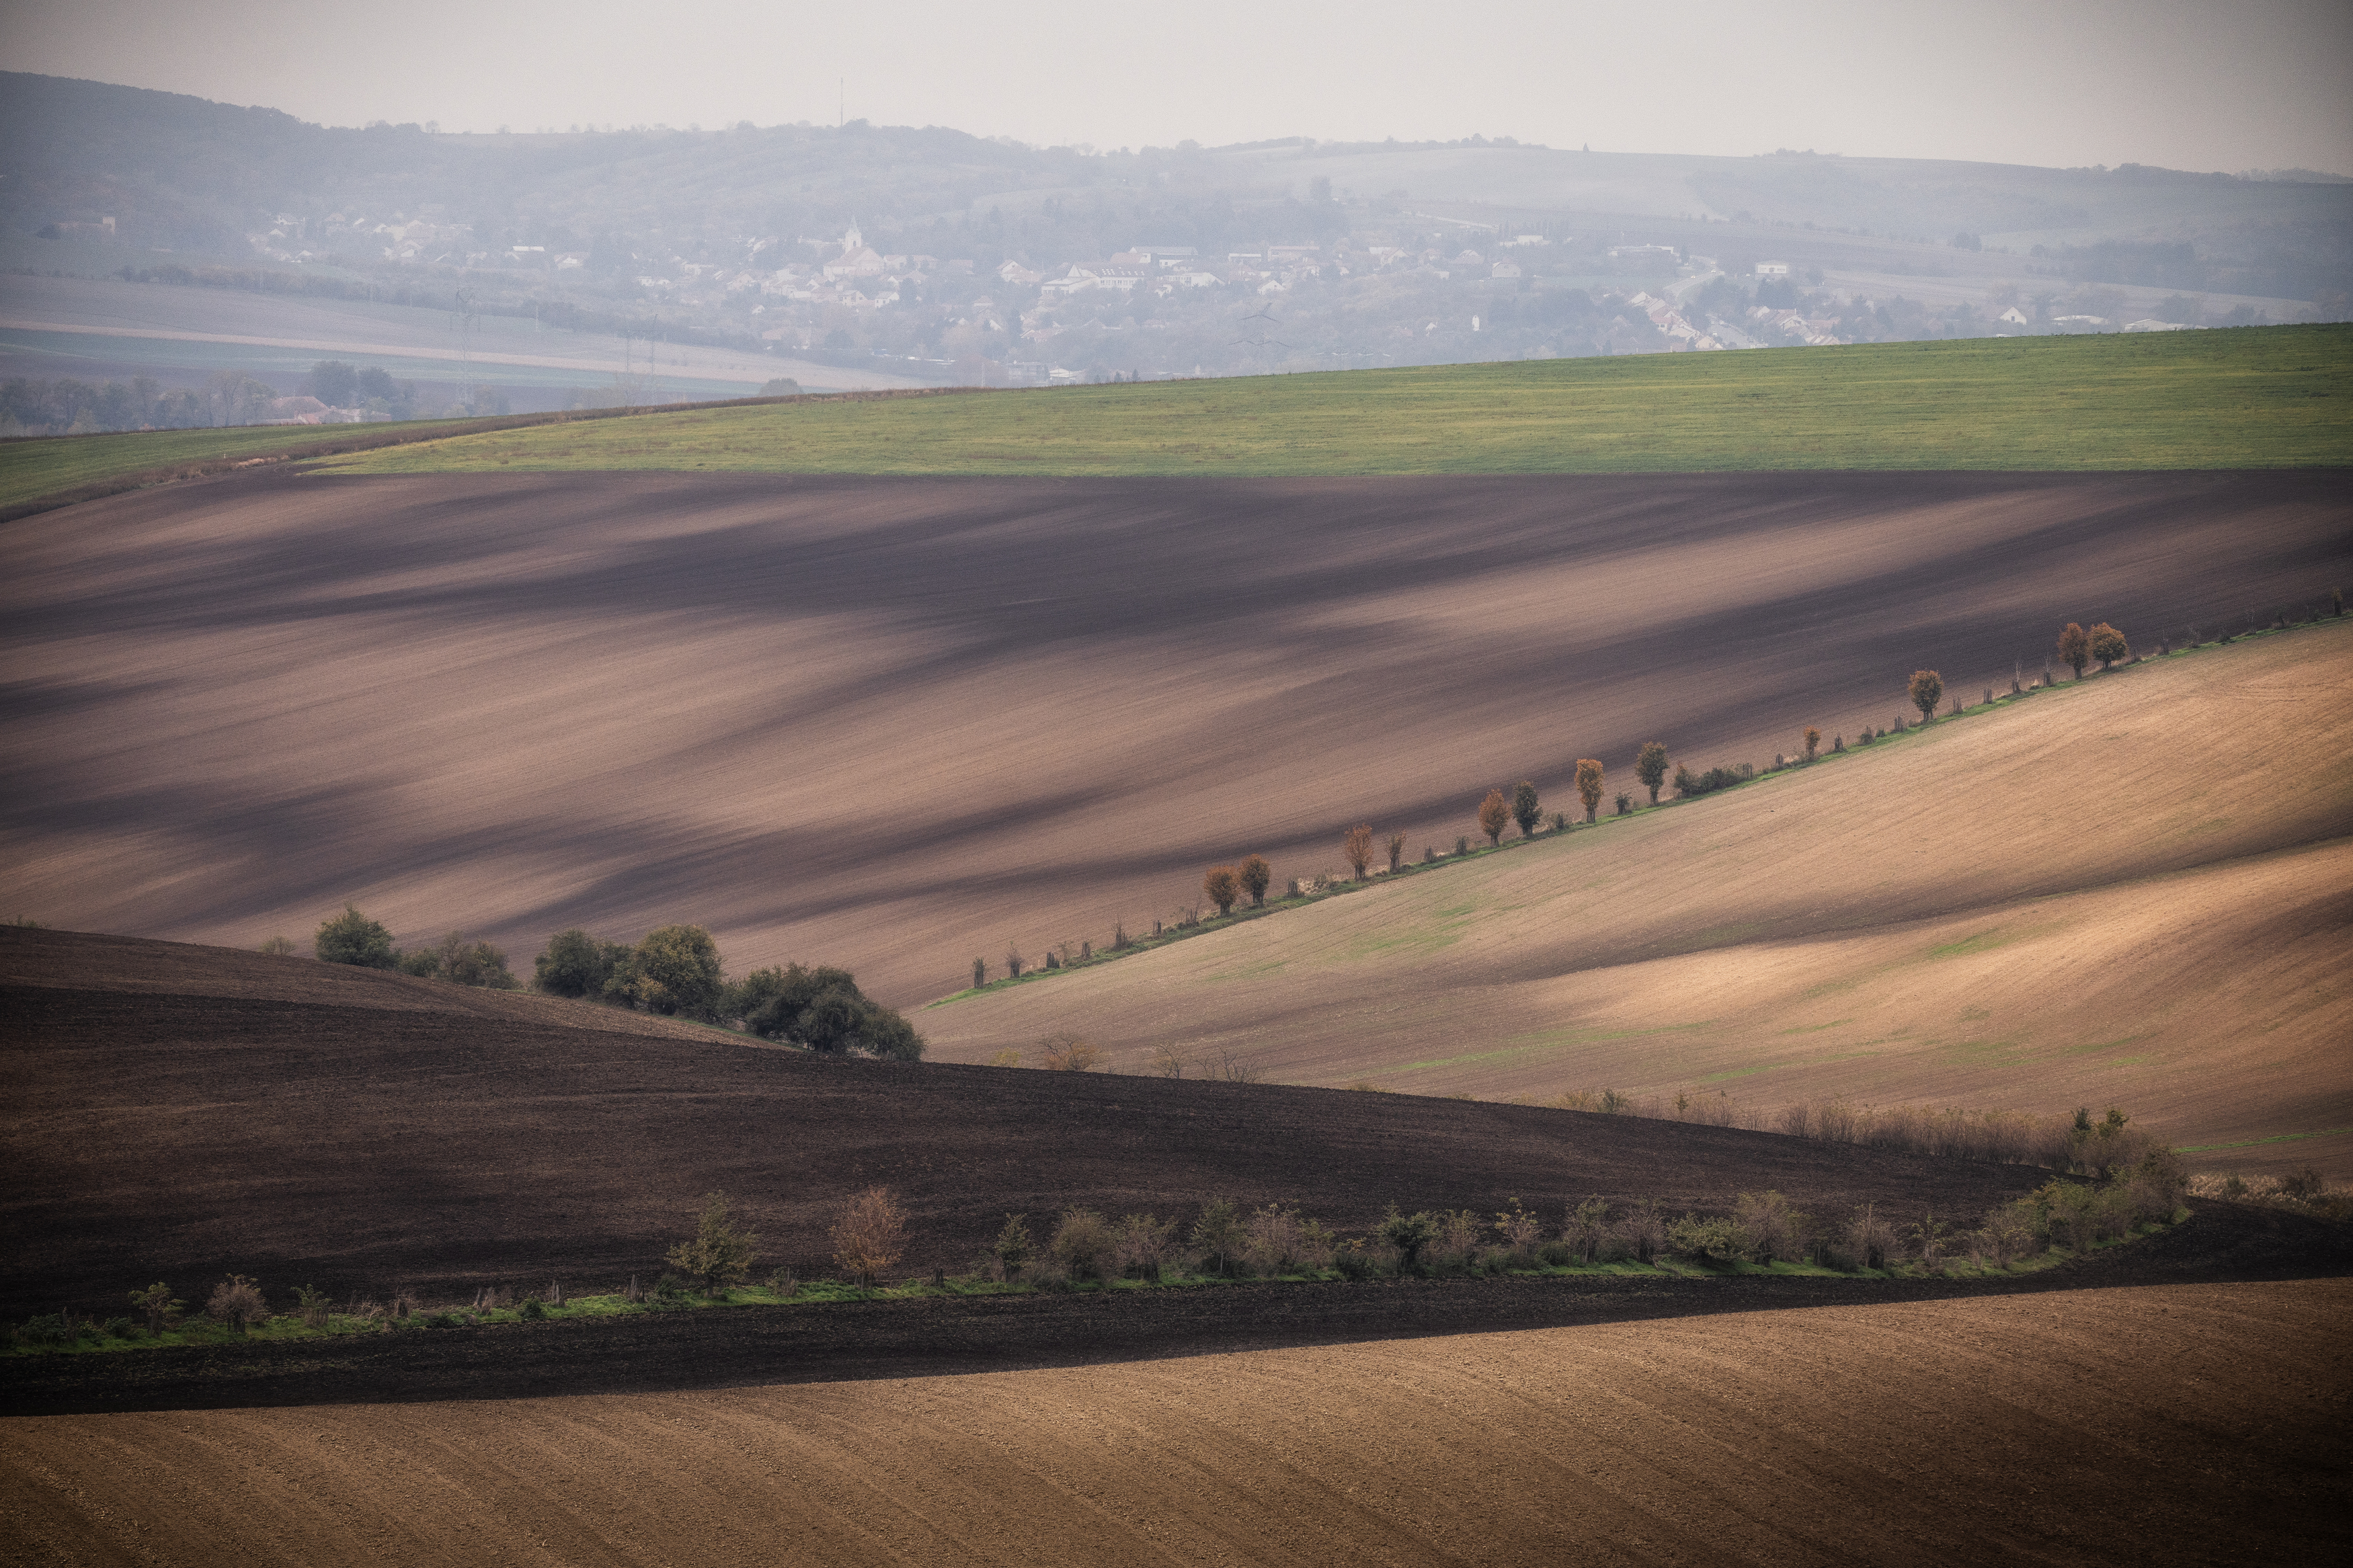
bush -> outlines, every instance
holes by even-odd
[[[1207,1200],[1187,1237],[1193,1249],[1201,1256],[1204,1266],[1219,1275],[1228,1274],[1248,1242],[1247,1226],[1236,1205],[1222,1196],[1213,1195]]]
[[[1677,1254],[1704,1262],[1728,1263],[1739,1258],[1745,1247],[1740,1226],[1727,1217],[1703,1217],[1689,1212],[1667,1226],[1668,1243]]]
[[[1662,743],[1653,741],[1645,743],[1641,749],[1635,766],[1636,777],[1648,788],[1651,805],[1656,805],[1660,789],[1666,777],[1669,762],[1668,752]]]
[[[1218,866],[1210,868],[1204,876],[1203,891],[1209,900],[1217,905],[1220,916],[1229,914],[1240,891],[1241,885],[1237,868],[1229,866]]]
[[[1105,1054],[1101,1048],[1074,1034],[1060,1033],[1045,1037],[1039,1043],[1041,1065],[1049,1070],[1082,1072],[1096,1070],[1104,1061]]]
[[[1514,788],[1511,813],[1520,827],[1523,837],[1533,837],[1542,820],[1538,792],[1534,781],[1523,779]]]
[[[177,1325],[185,1303],[172,1298],[169,1286],[160,1281],[144,1289],[128,1292],[128,1299],[132,1307],[145,1315],[148,1329],[151,1333],[159,1334]]]
[[[605,987],[605,995],[657,1014],[716,1022],[725,994],[720,956],[708,931],[700,926],[669,925],[651,931],[617,964]]]
[[[665,1255],[665,1261],[694,1281],[706,1296],[714,1296],[748,1279],[758,1237],[733,1224],[729,1203],[723,1192],[713,1191],[706,1195],[694,1237],[673,1246]]]
[[[476,987],[507,990],[519,988],[503,952],[486,941],[470,939],[453,931],[433,947],[401,953],[398,964],[405,973]]]
[[[1578,1259],[1588,1263],[1598,1260],[1609,1229],[1608,1217],[1609,1205],[1601,1198],[1594,1195],[1567,1212],[1562,1238],[1573,1250]]]
[[[616,968],[628,955],[629,949],[622,944],[604,942],[575,928],[551,936],[546,949],[534,962],[534,985],[543,993],[568,997],[601,997]]]
[[[1622,816],[1630,814],[1632,807],[1632,798],[1630,794],[1620,792],[1614,796],[1615,816]]]
[[[773,967],[756,971],[727,993],[726,1011],[742,1019],[746,1030],[763,1038],[789,1042],[823,1054],[860,1054],[882,1058],[911,1061],[922,1059],[925,1044],[901,1014],[863,995],[850,972],[826,966],[806,968],[797,963],[781,970]]]
[[[1271,864],[1262,856],[1253,853],[1243,858],[1237,869],[1242,889],[1250,895],[1253,907],[1263,907],[1265,895],[1271,881]]]
[[[332,1309],[331,1300],[326,1293],[308,1284],[297,1288],[295,1311],[305,1327],[315,1330],[325,1325]]]
[[[1874,1205],[1867,1205],[1858,1211],[1846,1227],[1842,1253],[1854,1261],[1845,1266],[1883,1269],[1900,1255],[1900,1242],[1892,1224],[1876,1215]]]
[[[1035,1255],[1035,1246],[1024,1215],[1009,1213],[990,1249],[990,1254],[1008,1279],[1017,1277]]]
[[[259,945],[259,952],[265,955],[275,956],[291,956],[296,951],[296,946],[291,940],[281,935],[269,938]]]
[[[1493,1226],[1505,1247],[1514,1258],[1523,1260],[1532,1258],[1536,1246],[1542,1236],[1542,1226],[1536,1217],[1525,1210],[1515,1197],[1507,1210],[1497,1212]]]
[[[1130,1214],[1123,1217],[1114,1243],[1113,1256],[1116,1271],[1123,1276],[1130,1272],[1145,1280],[1156,1282],[1161,1279],[1163,1268],[1176,1257],[1178,1226],[1175,1220],[1163,1221],[1151,1215]]]
[[[1653,1262],[1667,1245],[1667,1226],[1653,1199],[1631,1206],[1612,1227],[1605,1244],[1605,1256],[1613,1258],[1630,1258],[1646,1264]]]
[[[870,1285],[900,1258],[905,1248],[906,1215],[887,1187],[877,1184],[849,1198],[831,1232],[835,1260],[855,1284]]]
[[[1795,1261],[1806,1255],[1809,1234],[1808,1216],[1791,1208],[1787,1199],[1774,1190],[1759,1195],[1739,1194],[1735,1211],[1744,1255],[1756,1262]]]
[[[1674,778],[1674,788],[1679,795],[1691,798],[1733,786],[1754,778],[1754,767],[1749,764],[1713,767],[1704,773],[1694,774],[1686,767],[1679,766]]]
[[[1579,759],[1576,765],[1576,786],[1584,807],[1588,824],[1594,823],[1604,789],[1605,769],[1600,760]]]
[[[264,1297],[255,1282],[244,1276],[232,1274],[216,1288],[206,1304],[206,1315],[214,1321],[228,1325],[241,1336],[253,1325],[266,1321],[269,1314]]]
[[[73,1326],[62,1312],[32,1317],[15,1331],[13,1336],[16,1343],[26,1348],[46,1350],[67,1347],[76,1342],[77,1336]]]
[[[1440,1222],[1427,1212],[1403,1214],[1391,1205],[1377,1229],[1377,1236],[1398,1251],[1399,1273],[1420,1272],[1423,1255],[1440,1237]]]
[[[314,953],[322,962],[380,969],[393,969],[399,958],[387,928],[360,913],[353,905],[347,904],[344,911],[322,923],[314,938]]]
[[[1354,1240],[1336,1249],[1332,1259],[1332,1267],[1348,1280],[1358,1281],[1377,1277],[1384,1272],[1381,1259],[1359,1242]]]
[[[1095,1210],[1073,1206],[1062,1214],[1049,1245],[1050,1253],[1074,1279],[1111,1279],[1119,1239],[1110,1224]]]

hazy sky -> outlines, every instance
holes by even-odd
[[[1474,133],[1615,151],[1744,154],[1780,148],[2065,165],[2134,162],[2203,170],[2305,166],[2353,174],[2353,5],[2345,0],[2100,0],[1902,5],[1829,0],[1620,5],[1492,0],[1482,5],[1199,0],[1099,6],[944,0],[825,5],[739,0],[480,0],[334,5],[314,0],[7,0],[0,16],[0,66],[271,106],[324,124],[438,121],[446,131],[596,124],[832,121],[839,109],[880,123],[934,123],[1039,143],[1208,144],[1273,137],[1449,139]]]

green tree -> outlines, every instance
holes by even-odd
[[[1512,803],[1512,814],[1525,837],[1532,837],[1543,818],[1537,788],[1533,781],[1524,779],[1515,786]]]
[[[1248,892],[1254,907],[1261,907],[1271,879],[1271,864],[1262,857],[1254,853],[1245,857],[1239,865],[1238,873],[1242,889]]]
[[[540,991],[561,996],[594,997],[602,995],[617,967],[628,957],[629,949],[622,944],[604,942],[575,928],[551,936],[546,949],[534,962],[534,984]]]
[[[1499,787],[1490,790],[1479,807],[1477,818],[1481,829],[1489,838],[1492,846],[1499,844],[1501,834],[1510,818],[1510,806]]]
[[[128,1293],[130,1303],[145,1315],[150,1334],[158,1334],[175,1325],[185,1303],[173,1298],[168,1286],[160,1281],[142,1290],[134,1290]]]
[[[1240,877],[1235,868],[1229,866],[1212,867],[1204,876],[1203,887],[1206,896],[1216,904],[1221,916],[1229,914],[1240,891]]]
[[[1603,795],[1605,777],[1604,764],[1597,759],[1579,759],[1576,766],[1576,784],[1589,826],[1595,821],[1599,805]]]
[[[705,928],[691,925],[670,925],[650,931],[616,969],[607,983],[605,994],[657,1014],[715,1021],[724,994],[722,963],[715,944]]]
[[[1191,1246],[1202,1254],[1205,1262],[1213,1262],[1215,1273],[1222,1274],[1228,1272],[1233,1258],[1247,1242],[1247,1226],[1239,1209],[1230,1200],[1214,1194],[1205,1204],[1188,1236]]]
[[[2056,647],[2061,658],[2072,667],[2078,679],[2082,679],[2084,668],[2091,657],[2090,637],[2079,624],[2071,621],[2063,628],[2057,640]]]
[[[707,1194],[699,1217],[695,1236],[670,1247],[664,1260],[694,1281],[707,1296],[716,1296],[747,1279],[757,1247],[757,1237],[733,1225],[729,1202],[723,1191]]]
[[[1377,1234],[1398,1251],[1400,1273],[1410,1273],[1418,1270],[1421,1255],[1439,1236],[1439,1223],[1430,1213],[1419,1211],[1410,1215],[1403,1214],[1391,1205],[1377,1228]]]
[[[2104,671],[2111,668],[2114,663],[2129,656],[2129,647],[2124,635],[2107,623],[2102,622],[2095,625],[2088,634],[2089,653],[2098,660]]]
[[[1641,749],[1635,767],[1637,777],[1648,789],[1651,805],[1657,805],[1660,789],[1666,776],[1670,760],[1667,750],[1662,743],[1653,741],[1644,744]]]
[[[1923,724],[1930,721],[1944,689],[1940,675],[1934,670],[1915,670],[1908,685],[1909,697],[1913,705],[1921,711]]]
[[[1024,1215],[1009,1213],[990,1250],[1001,1266],[1006,1279],[1010,1279],[1016,1277],[1034,1255],[1034,1243]]]
[[[315,955],[323,962],[381,969],[396,968],[399,956],[386,928],[364,915],[349,903],[344,911],[321,924],[314,942]]]
[[[901,1014],[864,995],[850,972],[828,966],[805,967],[797,963],[783,969],[768,968],[755,971],[726,994],[725,1011],[758,1037],[797,1044],[821,1054],[860,1054],[898,1060],[920,1060],[925,1045]]]

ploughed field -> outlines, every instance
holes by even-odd
[[[968,1267],[1012,1211],[1043,1229],[1067,1204],[1190,1218],[1206,1195],[1293,1204],[1335,1227],[1367,1228],[1388,1205],[1497,1211],[1515,1195],[1546,1215],[1588,1195],[1723,1209],[1742,1191],[1778,1190],[1815,1214],[1838,1216],[1868,1201],[1906,1224],[1926,1213],[1968,1220],[2045,1179],[2042,1173],[1583,1112],[1271,1086],[830,1059],[680,1025],[672,1035],[586,1027],[567,1004],[511,997],[498,1016],[465,988],[232,952],[199,955],[153,942],[0,929],[0,1036],[8,1104],[0,1319],[71,1307],[113,1312],[130,1288],[248,1273],[275,1293],[312,1283],[340,1298],[406,1289],[444,1301],[487,1284],[586,1293],[659,1272],[665,1247],[690,1233],[702,1194],[725,1189],[762,1237],[762,1267],[830,1275],[828,1229],[849,1194],[878,1182],[899,1191],[912,1216],[905,1275]]]
[[[1640,1099],[1732,1096],[1757,1113],[1805,1100],[2052,1110],[2122,1106],[2208,1166],[2257,1173],[2316,1165],[2340,1180],[2353,1170],[2353,1000],[2343,982],[2353,957],[2352,619],[2125,668],[1708,797],[1428,871],[1103,964],[943,1003],[913,1015],[940,1058],[978,1060],[1062,1031],[1084,1035],[1133,1071],[1172,1051],[1208,1065],[1240,1057],[1279,1080],[1537,1100],[1608,1088]]]
[[[2342,1329],[2353,1295],[2342,1278],[1863,1304],[1260,1351],[1121,1364],[649,1394],[26,1417],[0,1423],[0,1521],[26,1562],[395,1563],[711,1562],[786,1553],[794,1563],[1761,1563],[2063,1562],[2153,1564],[2329,1560],[2340,1550],[2353,1495],[2353,1367]]]
[[[617,939],[676,920],[709,924],[735,972],[790,958],[841,963],[890,1003],[913,1005],[963,984],[973,960],[1137,930],[1198,899],[1202,868],[1255,849],[1285,879],[1338,867],[1337,836],[1355,822],[1451,845],[1487,786],[1532,775],[1559,808],[1577,757],[1603,758],[1622,788],[1637,747],[1654,737],[1697,767],[1794,751],[1808,722],[1831,734],[1890,722],[1912,668],[1938,668],[1959,693],[2033,673],[2062,621],[2112,618],[2136,638],[2312,596],[2353,575],[2353,505],[2334,472],[2141,475],[1776,474],[1261,479],[968,479],[581,474],[321,478],[267,471],[112,498],[13,522],[0,634],[6,658],[0,866],[16,913],[60,925],[243,946],[310,932],[350,898],[411,942],[459,928],[500,941],[524,969],[550,932],[576,923]],[[2088,775],[2046,784],[2085,815],[2127,809]],[[2290,730],[2323,709],[2278,708]]]

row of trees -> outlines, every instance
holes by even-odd
[[[830,1054],[858,1054],[900,1060],[920,1060],[925,1045],[902,1015],[863,994],[850,972],[828,966],[790,965],[755,970],[738,982],[728,982],[720,952],[705,927],[674,923],[655,929],[635,945],[605,942],[578,928],[557,933],[534,962],[533,988],[548,994],[592,1000],[665,1016],[734,1026],[759,1037]],[[387,929],[350,905],[319,928],[313,952],[323,962],[391,970],[461,984],[507,989],[518,987],[503,952],[486,942],[453,933],[433,947],[405,951],[396,946]],[[293,944],[280,937],[264,945],[264,952],[290,954]]]

